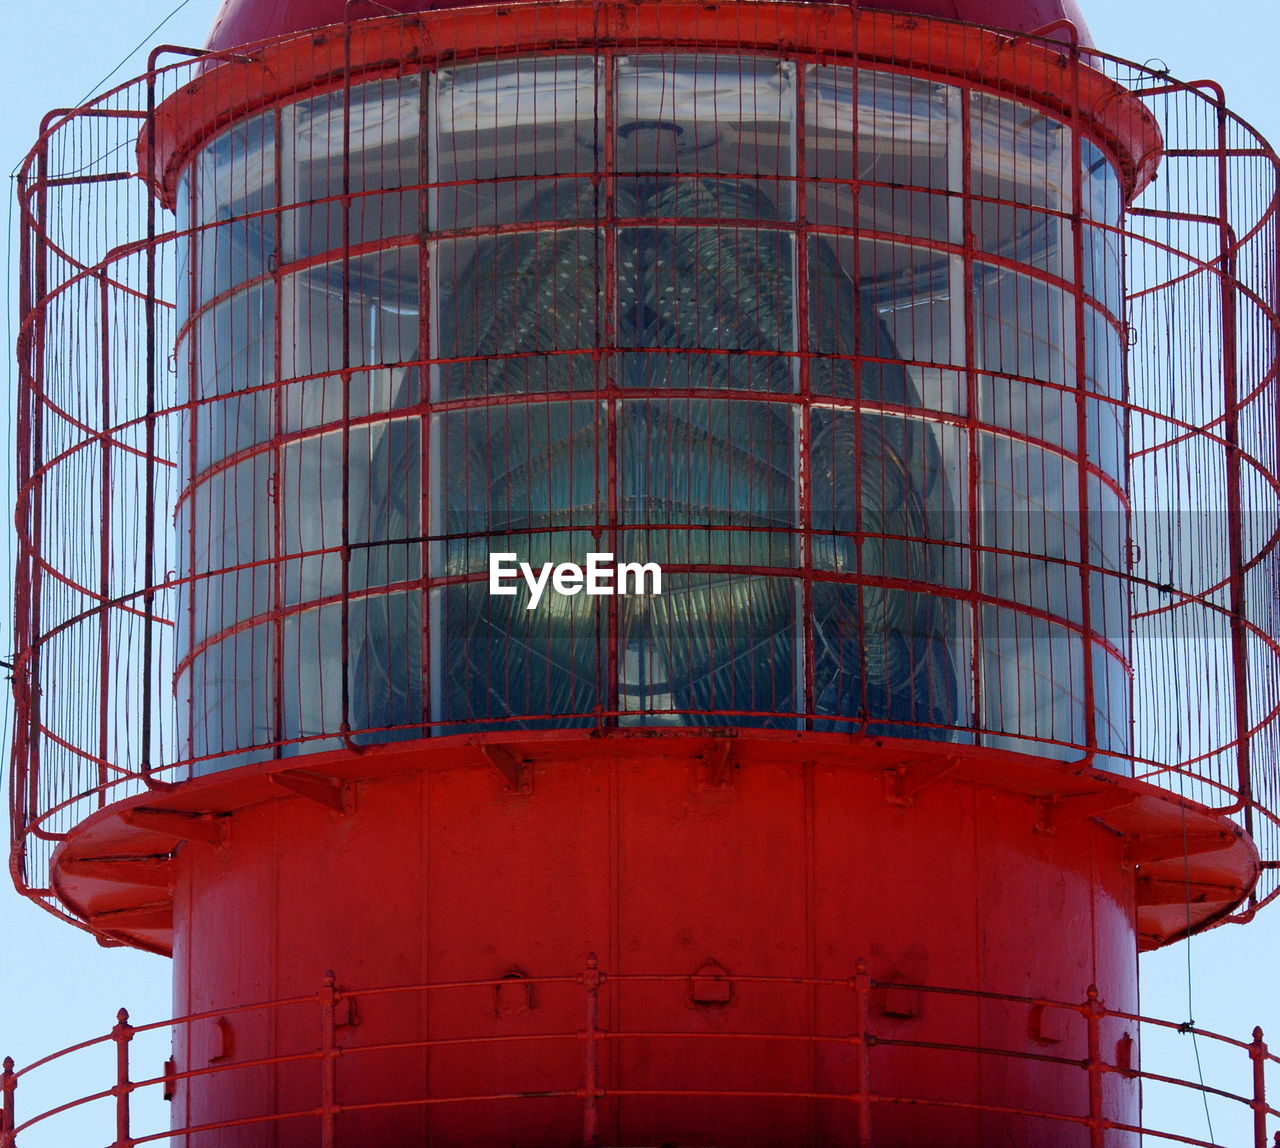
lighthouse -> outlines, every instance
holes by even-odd
[[[15,876],[20,890],[103,939],[173,956],[175,1015],[164,1065],[140,1065],[130,1017],[103,1036],[114,1070],[82,1099],[111,1099],[118,1147],[165,1135],[190,1148],[324,1145],[553,1146],[1134,1146],[1161,1130],[1144,1120],[1137,954],[1258,911],[1276,893],[1277,541],[1275,155],[1208,83],[1187,84],[1104,53],[1071,0],[902,0],[831,4],[768,0],[533,0],[502,5],[228,0],[204,49],[157,51],[144,75],[87,107],[50,115],[23,173]],[[1238,1094],[1258,1148],[1268,1141],[1270,1052],[1258,1034],[1241,1045]],[[43,1119],[22,1108],[26,1070],[8,1066],[0,1146],[18,1148]],[[141,1093],[164,1095],[172,1132],[140,1130]]]

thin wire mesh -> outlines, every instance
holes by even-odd
[[[1027,40],[1007,53],[1009,73],[976,83],[919,63],[946,59],[955,25],[880,23],[873,54],[856,65],[838,44],[765,51],[775,5],[728,6],[736,13],[655,5],[662,46],[617,32],[523,57],[421,39],[418,21],[377,20],[387,64],[317,83],[307,54],[278,56],[279,99],[262,107],[254,59],[182,59],[49,122],[21,175],[22,268],[15,875],[41,897],[52,847],[89,813],[150,786],[252,761],[409,738],[500,729],[765,726],[989,745],[1135,775],[1238,817],[1268,863],[1277,861],[1276,430],[1276,157],[1219,95],[1085,49],[1084,59],[1118,86],[1111,124],[1160,123],[1162,175],[1121,212],[1125,167],[1081,110],[1070,48]],[[668,587],[661,599],[550,597],[541,613],[486,594],[487,560],[499,543],[534,563],[597,550],[662,562]],[[205,104],[230,108],[173,173],[148,170],[167,109],[196,90]],[[533,5],[522,16],[536,42],[573,7]],[[1248,911],[1277,892],[1268,867]],[[176,216],[150,192],[167,178]]]

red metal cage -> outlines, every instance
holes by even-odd
[[[1265,874],[1245,913],[1276,894],[1274,552],[1279,519],[1275,455],[1275,155],[1207,83],[1184,84],[1089,49],[1017,39],[1000,59],[965,63],[967,28],[818,6],[752,5],[749,12],[656,6],[639,24],[619,8],[530,5],[482,22],[438,12],[427,40],[417,18],[363,21],[338,34],[161,66],[86,107],[51,115],[21,176],[22,284],[15,871],[21,887],[45,900],[49,852],[87,813],[142,790],[239,763],[395,739],[501,729],[752,725],[1010,749],[1133,775],[1235,817],[1262,851]],[[754,126],[753,156],[693,142],[688,182],[742,167],[784,207],[772,223],[695,205],[676,217],[631,205],[631,228],[719,243],[725,258],[786,262],[797,334],[730,347],[738,376],[628,384],[616,364],[660,353],[620,331],[617,275],[594,271],[572,321],[605,324],[541,352],[505,395],[466,382],[492,352],[442,344],[419,293],[458,288],[460,244],[543,242],[616,266],[629,229],[607,192],[621,180],[617,89],[657,43],[706,58],[706,85],[773,70],[750,91],[787,104]],[[622,547],[629,527],[693,580],[718,570],[763,587],[791,620],[760,674],[719,693],[655,703],[653,682],[628,683],[627,617],[617,604],[560,619],[591,661],[590,695],[555,702],[552,660],[525,673],[523,710],[450,712],[440,684],[460,647],[429,635],[485,576],[466,556],[474,538],[568,534],[591,545]],[[548,217],[500,222],[488,173],[423,170],[418,118],[445,116],[440,74],[499,66],[504,42],[593,75],[573,93],[583,156],[553,158],[559,181],[513,169],[498,183],[590,189],[589,230]],[[493,427],[504,419],[506,453],[561,435],[586,445],[562,510],[539,522],[511,508],[441,509],[420,485],[393,547],[369,532],[388,478],[351,480],[356,452],[416,451],[464,486],[476,465],[441,426]],[[818,596],[854,594],[865,648],[873,593],[908,610],[917,636],[942,608],[953,648],[946,686],[928,652],[905,655],[916,698],[873,702],[863,653],[861,700],[824,701],[834,631],[813,620]],[[684,411],[720,402],[760,450],[753,469],[686,479],[749,487],[774,456],[790,476],[688,529],[693,494],[668,491],[628,526],[624,468],[712,449]],[[830,491],[871,484],[818,455],[821,434],[842,434],[852,453],[944,469],[948,502],[865,521],[865,504],[837,522]],[[823,169],[821,102],[842,76],[859,76],[861,131],[874,139],[877,114],[934,165],[886,153],[857,173]],[[823,277],[863,276],[896,326],[888,345],[837,347],[806,312],[823,307]],[[275,140],[305,78],[315,139],[336,149],[316,184],[262,198],[285,177]],[[418,628],[435,653],[394,645],[415,676],[400,706],[370,703],[369,636]],[[1042,203],[1028,170],[1003,171],[994,139],[1060,164],[1058,207]],[[310,331],[338,348],[309,373],[284,317],[308,277]],[[252,190],[201,223],[191,184],[230,174]],[[361,107],[400,83],[394,115],[413,121],[409,154]],[[365,277],[390,267],[414,304],[360,308]],[[787,51],[842,21],[858,29],[857,72],[844,49]],[[661,356],[712,359],[717,335],[683,332]],[[352,118],[378,133],[375,167],[355,171]],[[439,381],[392,400],[369,397],[394,373]],[[932,295],[894,304],[894,279],[941,275]],[[983,274],[1008,316],[984,330],[977,318]],[[534,107],[545,74],[512,75],[507,94]],[[842,399],[832,374],[843,360],[862,372],[861,397]],[[1047,633],[1039,655],[992,671],[992,650],[1032,648]],[[1071,497],[1050,528],[1031,519],[1064,489]],[[907,219],[903,237],[874,230],[886,207]],[[751,635],[751,603],[715,623]],[[923,83],[942,124],[911,117]],[[888,394],[890,365],[911,377],[911,398]],[[912,413],[934,444],[903,438]],[[893,570],[893,550],[934,553]],[[920,316],[952,291],[951,317]],[[1129,295],[1115,296],[1122,241]],[[668,642],[667,659],[704,657]],[[327,686],[305,666],[333,665]],[[1026,237],[1053,233],[1050,254]],[[326,263],[330,246],[359,256]]]
[[[1111,1001],[1132,1003],[1132,950],[1251,915],[1280,892],[1277,371],[1277,156],[1207,82],[1185,83],[1078,43],[1067,25],[1032,36],[829,4],[563,1],[368,19],[224,52],[157,49],[146,74],[84,107],[50,114],[20,176],[22,294],[13,875],[22,893],[99,935],[167,952],[178,859],[189,890],[217,885],[235,865],[171,842],[223,845],[232,816],[290,794],[296,883],[329,861],[330,825],[356,783],[460,764],[527,796],[533,770],[565,765],[526,845],[532,859],[581,780],[650,767],[628,796],[646,848],[660,849],[671,827],[642,818],[696,767],[696,805],[744,763],[782,790],[811,765],[833,778],[822,846],[848,838],[849,811],[879,796],[900,812],[929,784],[999,788],[970,828],[997,826],[974,867],[1021,855],[1076,881],[1052,925],[1066,938],[1092,896],[1107,918],[1071,958],[1104,966]],[[228,972],[222,1010],[172,1022],[180,1067],[133,1083],[127,1018],[112,1032],[121,1077],[87,1099],[116,1099],[119,1144],[162,1138],[130,1131],[134,1093],[173,1082],[195,1129],[295,1120],[327,1138],[377,1108],[502,1102],[464,1091],[345,1102],[343,1063],[367,1085],[377,1056],[423,1057],[445,1038],[395,1042],[372,1024],[344,1051],[340,1018],[397,992],[447,1003],[544,992],[556,1001],[519,1040],[560,1042],[545,1071],[582,1071],[540,1094],[588,1143],[625,1096],[680,1096],[670,1077],[630,1071],[650,1045],[691,1032],[597,1030],[599,994],[759,994],[768,1011],[804,994],[810,1029],[732,1032],[719,1039],[801,1044],[810,1085],[743,1085],[743,1094],[811,1106],[863,1145],[893,1109],[916,1104],[997,1113],[1064,1144],[1135,1134],[1141,1089],[1174,1079],[1136,1068],[1137,1013],[988,991],[1001,977],[948,991],[850,969],[848,981],[755,970],[646,977],[653,964],[579,976],[561,952],[550,977],[339,989],[252,1006]],[[660,567],[663,595],[494,594],[493,551],[548,564],[591,552]],[[898,1046],[911,1061],[1014,1083],[992,1096],[899,1091]],[[299,1106],[226,1116],[231,1075],[269,1069]],[[239,1047],[226,1036],[319,1008],[323,1044]],[[817,832],[798,803],[785,824],[789,872],[817,885]],[[278,804],[243,828],[232,887],[277,845]],[[1267,1139],[1266,1047],[1255,1033],[1253,1090],[1220,1089]],[[511,1097],[531,1098],[513,1043],[459,1035],[511,1070]],[[3,1145],[15,1144],[28,1074],[6,1067]],[[198,904],[190,927],[212,968],[227,945]],[[1031,876],[997,910],[993,932],[1026,930],[1015,901],[1035,895]],[[940,843],[937,807],[891,844]],[[898,1033],[893,1020],[921,996],[935,1002],[926,1025]],[[1069,997],[1078,980],[1065,960],[1040,994]],[[356,827],[371,872],[381,857],[372,816]],[[1052,1112],[1019,1100],[1061,1073]],[[384,836],[390,851],[420,831],[409,816]],[[359,901],[361,865],[330,879]],[[652,910],[650,872],[626,892]],[[471,776],[446,799],[469,809]]]

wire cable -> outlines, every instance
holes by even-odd
[[[109,81],[113,78],[136,53],[140,50],[180,12],[191,3],[191,0],[181,0],[181,2],[153,28],[118,62],[116,66],[91,88],[77,103],[77,107],[83,106]]]
[[[1205,1083],[1194,1019],[1190,884],[1189,848],[1186,820],[1186,808],[1181,806],[1181,828],[1183,841],[1184,882],[1185,894],[1185,914],[1187,933],[1185,941],[1187,981],[1187,1011],[1188,1019],[1178,1030],[1191,1036],[1201,1097],[1205,1114],[1209,1143],[1217,1144]]]

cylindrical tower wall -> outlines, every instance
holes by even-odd
[[[1017,747],[1062,760],[1127,752],[1129,713],[1120,241],[1121,182],[1113,160],[1076,125],[1015,98],[898,72],[723,51],[522,55],[372,80],[272,108],[227,129],[196,157],[177,194],[195,227],[189,316],[178,347],[194,400],[179,521],[188,582],[178,681],[189,755],[204,769],[358,743],[485,730],[627,725],[821,729]],[[606,593],[531,591],[516,564],[585,563],[592,552],[644,568],[597,583]]]
[[[1091,1110],[1082,1018],[1057,1004],[1036,1010],[1023,997],[1075,1005],[1095,983],[1113,1010],[1137,1011],[1133,884],[1124,838],[1082,818],[1038,833],[1025,795],[941,779],[907,801],[886,801],[883,778],[835,744],[797,756],[787,740],[743,739],[720,781],[700,761],[716,744],[708,739],[592,743],[532,739],[516,749],[534,768],[530,793],[502,795],[494,770],[464,763],[401,771],[354,787],[346,816],[311,800],[264,801],[238,814],[222,849],[190,848],[176,871],[175,1012],[205,1017],[179,1034],[176,1090],[174,1124],[195,1129],[241,1117],[248,1124],[190,1136],[190,1148],[310,1148],[325,1078],[313,1057],[316,977],[333,969],[339,989],[388,988],[344,1006],[335,1040],[336,1144],[553,1148],[671,1144],[687,1148],[823,1148],[856,1142],[861,1112],[876,1148],[989,1148],[993,1143],[1088,1148],[1090,1110],[1121,1126],[1138,1125],[1138,1082],[1112,1073]],[[595,1067],[585,1068],[583,976],[590,953],[602,975]],[[584,1134],[582,1089],[595,1073],[599,1141]],[[861,962],[891,988],[859,1001],[856,977]],[[1128,1026],[1110,1019],[1102,1032],[1109,1060]],[[299,1002],[274,1013],[245,1009],[264,998]],[[968,985],[974,994],[932,994],[911,986]],[[265,1130],[256,1118],[269,1111],[297,1114]],[[1110,1131],[1108,1146],[1134,1148],[1126,1132]]]

